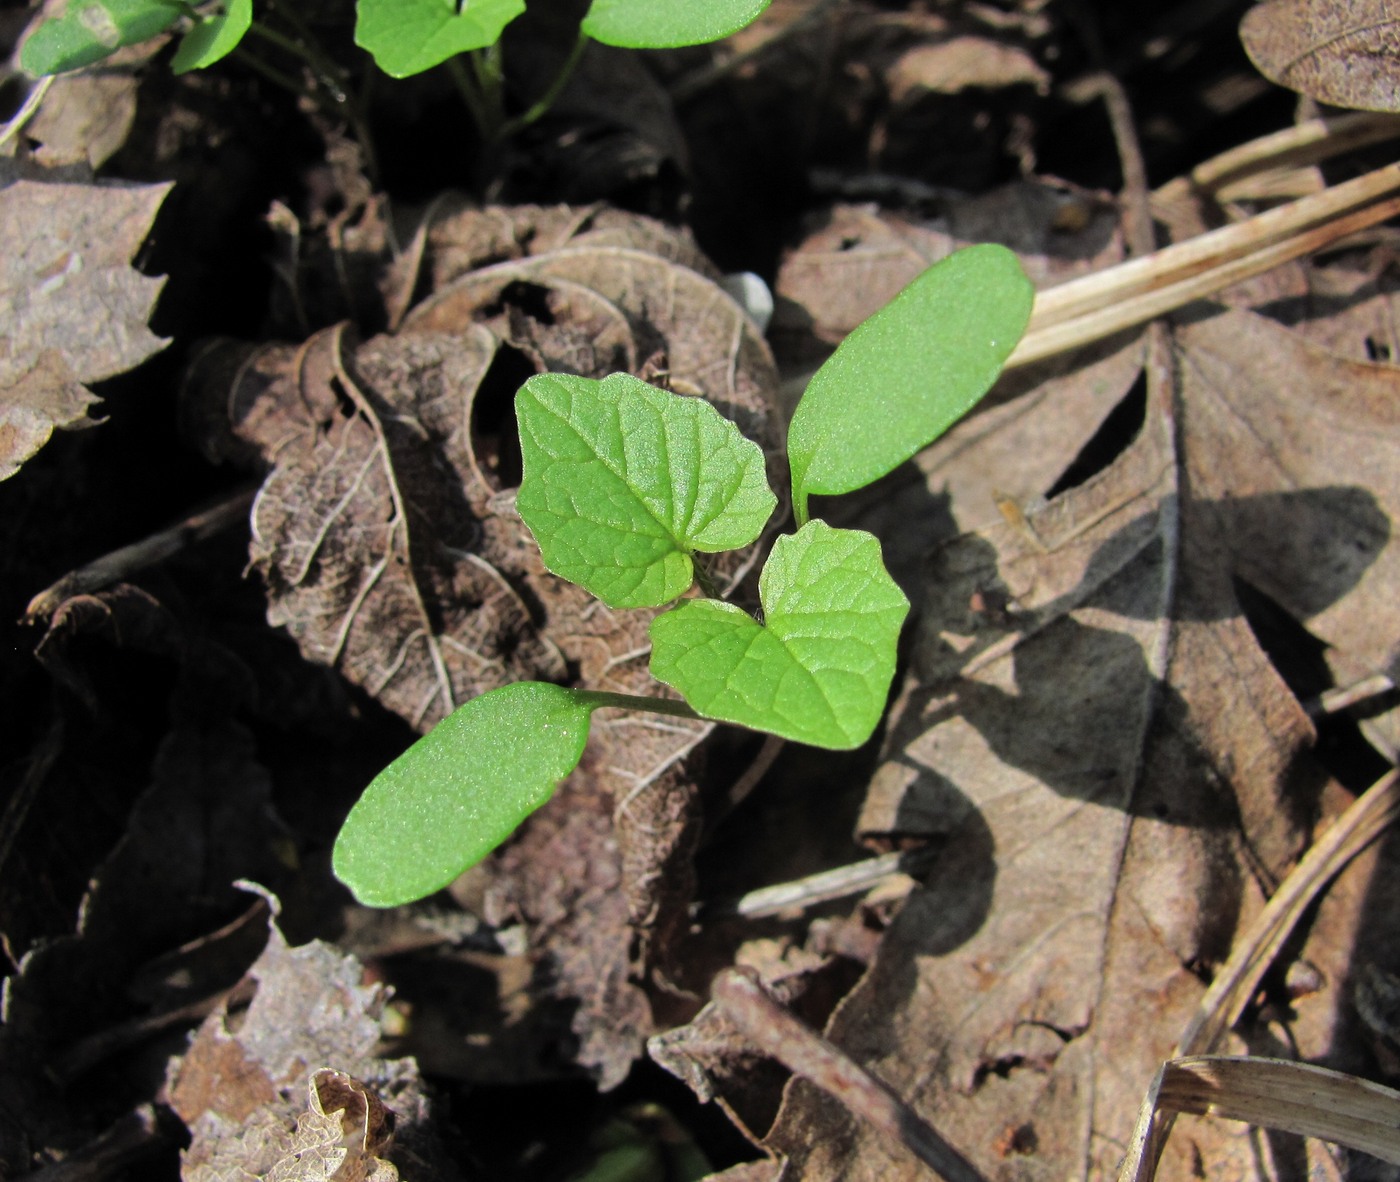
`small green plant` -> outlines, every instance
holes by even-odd
[[[693,4],[670,0],[594,0],[581,23],[575,44],[547,91],[521,113],[507,117],[500,39],[505,28],[526,10],[525,0],[357,0],[354,39],[384,73],[402,79],[444,64],[485,144],[498,145],[545,114],[561,91],[590,40],[626,48],[673,48],[718,40],[748,25],[767,8],[771,0],[710,0]],[[253,0],[70,0],[60,13],[41,22],[20,48],[20,66],[35,78],[89,67],[119,49],[176,29],[183,33],[170,65],[176,74],[208,66],[233,53],[267,79],[347,116],[366,155],[366,170],[377,185],[377,167],[366,114],[345,69],[324,52],[293,0],[263,0],[275,22],[254,21]],[[308,94],[297,79],[240,45],[249,32],[267,47],[307,65],[318,86]]]
[[[42,22],[24,42],[19,61],[25,71],[35,77],[75,70],[99,61],[118,49],[150,39],[181,24],[187,26],[170,65],[175,73],[209,66],[235,49],[253,22],[252,0],[231,0],[211,6],[199,6],[179,0],[71,0],[63,12]]]
[[[741,548],[757,541],[778,502],[765,480],[762,450],[705,401],[660,390],[624,373],[598,380],[550,373],[530,378],[515,396],[524,471],[516,503],[549,568],[616,608],[658,607],[684,597],[697,582],[705,597],[685,599],[650,623],[650,671],[685,699],[624,695],[526,681],[496,689],[465,703],[378,775],[350,813],[334,846],[334,872],[364,903],[381,907],[406,903],[438,890],[505,840],[529,813],[543,805],[583,755],[593,710],[614,707],[730,722],[828,749],[852,749],[868,740],[882,716],[895,668],[897,638],[910,605],[884,567],[879,542],[869,533],[834,528],[809,516],[810,495],[852,492],[888,473],[947,429],[988,391],[1027,325],[1034,293],[1014,254],[997,245],[967,247],[928,270],[850,335],[812,379],[791,422],[788,449],[797,531],[777,537],[759,578],[761,620],[719,597],[695,555]]]
[[[208,5],[182,0],[71,0],[61,13],[43,21],[22,46],[20,62],[24,71],[36,77],[71,71],[98,62],[115,51],[184,25],[182,38],[171,65],[176,73],[210,65],[232,52],[254,25],[252,0],[218,0]],[[370,53],[381,70],[398,79],[417,74],[461,55],[494,48],[506,26],[525,11],[525,0],[357,0],[355,42]],[[708,0],[703,4],[678,4],[668,0],[594,0],[580,27],[580,48],[587,38],[626,48],[672,48],[716,41],[746,26],[766,9],[771,0]],[[288,48],[285,40],[274,34],[269,38]]]
[[[372,54],[381,69],[398,79],[426,70],[456,55],[495,46],[506,26],[526,10],[522,0],[393,0],[358,0],[355,41]],[[673,0],[594,0],[581,24],[581,34],[606,44],[628,48],[674,48],[719,40],[748,25],[767,8],[771,0],[708,0],[704,3],[677,3]]]

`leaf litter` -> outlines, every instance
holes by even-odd
[[[827,1034],[894,1087],[990,1175],[1025,1154],[1061,1175],[1101,1176],[1114,1170],[1144,1084],[1175,1042],[1210,972],[1310,837],[1346,797],[1308,757],[1313,727],[1253,636],[1236,599],[1237,580],[1264,592],[1329,643],[1328,660],[1348,679],[1390,664],[1374,637],[1393,635],[1387,569],[1392,561],[1395,369],[1327,354],[1296,333],[1252,312],[1215,310],[1177,328],[1168,409],[1153,397],[1139,439],[1104,472],[1058,496],[938,546],[920,580],[926,596],[911,671],[858,827],[868,842],[932,838],[944,853],[886,934],[869,975],[838,1009]],[[791,1087],[766,1145],[786,1155],[783,1177],[919,1177],[913,1162],[805,1084]],[[1169,1168],[1245,1169],[1236,1139],[1204,1125],[1168,1144]],[[967,440],[989,430],[973,419],[921,458],[928,492],[956,486]],[[1347,1002],[1335,987],[1312,999],[1307,1055],[1356,1056],[1323,1033]],[[1031,404],[1027,417],[1053,418],[1058,403]],[[1323,968],[1326,980],[1341,981],[1346,959]],[[1348,642],[1345,621],[1368,633],[1368,641]]]
[[[92,424],[88,411],[99,401],[88,384],[128,371],[166,345],[146,327],[163,283],[130,267],[171,185],[132,186],[53,184],[21,179],[0,190],[0,258],[0,296],[8,310],[6,347],[0,357],[0,480],[8,478],[45,443],[54,429],[72,429]]]

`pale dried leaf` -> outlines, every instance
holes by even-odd
[[[87,410],[97,400],[85,385],[124,372],[160,350],[165,344],[145,327],[164,281],[143,276],[130,265],[171,185],[125,187],[44,183],[20,180],[0,191],[0,303],[8,308],[6,348],[0,354],[0,479],[8,478],[46,441],[49,431],[88,425]]]
[[[901,53],[888,68],[886,80],[892,98],[899,103],[926,91],[950,94],[972,87],[989,88],[1019,84],[1030,85],[1043,92],[1049,88],[1050,75],[1023,49],[980,36],[954,36],[944,41],[918,45]]]
[[[397,1174],[375,1173],[377,1154],[386,1148],[382,1096],[399,1117],[400,1131],[410,1139],[426,1130],[427,1104],[412,1060],[381,1061],[373,1053],[383,1034],[379,1023],[387,993],[381,985],[360,985],[365,970],[359,962],[318,941],[291,949],[275,923],[270,922],[267,947],[249,972],[258,989],[246,1011],[234,1014],[226,1007],[206,1018],[184,1056],[171,1062],[167,1083],[168,1102],[192,1131],[191,1145],[183,1154],[182,1176],[189,1182],[212,1182],[266,1175],[292,1153],[306,1151],[321,1173],[297,1174],[285,1163],[278,1178],[386,1182]],[[290,1131],[304,1087],[312,1090],[313,1102],[294,1139]],[[334,1071],[320,1067],[327,1062],[339,1065]]]
[[[264,1174],[266,1182],[398,1182],[398,1169],[377,1157],[389,1144],[384,1106],[371,1089],[343,1072],[323,1069],[314,1073],[308,1086],[309,1102],[307,1110],[297,1118],[297,1127],[280,1159]]]
[[[94,169],[101,167],[125,143],[136,115],[139,78],[134,70],[105,69],[98,71],[79,71],[56,76],[37,113],[24,129],[27,140],[38,143],[33,152],[35,161],[50,168],[81,162]],[[150,50],[143,46],[119,51],[129,60],[135,48],[148,58]]]
[[[1400,19],[1389,0],[1270,0],[1247,11],[1239,30],[1247,52],[1258,69],[1269,79],[1330,105],[1377,111],[1400,111]]]

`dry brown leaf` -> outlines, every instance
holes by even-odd
[[[1389,0],[1270,0],[1252,7],[1241,23],[1240,34],[1248,55],[1261,72],[1273,81],[1331,105],[1371,111],[1400,111],[1400,19]]]
[[[380,1020],[387,993],[381,985],[362,985],[363,965],[318,940],[292,949],[274,922],[269,922],[267,948],[248,972],[258,989],[246,1009],[232,1014],[227,1005],[204,1021],[183,1057],[170,1063],[167,1082],[167,1101],[191,1130],[192,1142],[183,1155],[182,1176],[189,1182],[221,1182],[253,1175],[303,1182],[332,1178],[346,1182],[388,1182],[398,1174],[376,1158],[386,1148],[384,1101],[395,1111],[405,1141],[431,1136],[426,1123],[428,1108],[413,1060],[384,1061],[372,1054],[382,1035]],[[311,1089],[311,1109],[301,1112],[295,1136],[289,1133],[303,1087]],[[291,1155],[300,1153],[322,1173],[299,1173]],[[338,1070],[322,1069],[324,1063],[337,1063]]]
[[[949,94],[971,87],[996,87],[1028,83],[1044,94],[1048,89],[1051,76],[1023,49],[980,36],[952,36],[945,41],[915,46],[899,54],[891,64],[886,75],[891,98],[899,103],[926,90]]]
[[[236,980],[261,945],[255,929],[246,945],[202,949],[184,959],[178,980],[152,980],[153,957],[184,946],[193,933],[207,933],[225,924],[248,900],[227,885],[240,874],[286,872],[276,856],[286,834],[270,805],[271,784],[246,730],[224,719],[201,724],[191,720],[175,728],[160,746],[147,788],[131,810],[122,839],[94,871],[73,934],[31,948],[6,982],[0,1036],[0,1103],[6,1114],[0,1149],[7,1173],[27,1170],[31,1162],[74,1151],[98,1131],[89,1122],[108,1119],[89,1104],[82,1089],[63,1085],[99,1066],[106,1071],[132,1051],[131,1027],[220,991]],[[78,648],[104,625],[134,649],[170,659],[175,648],[170,617],[146,596],[126,588],[66,604],[55,621],[49,649]],[[59,775],[44,776],[41,789],[67,802],[65,822],[92,805]],[[209,702],[218,700],[207,681],[199,683]],[[33,882],[11,870],[9,882]],[[35,843],[52,849],[54,837]],[[98,650],[110,671],[111,656]]]
[[[1231,578],[1258,586],[1355,659],[1379,659],[1374,638],[1396,636],[1390,524],[1395,502],[1395,397],[1400,370],[1335,359],[1261,316],[1232,310],[1203,318],[1179,331],[1180,398],[1171,417],[1150,406],[1142,436],[1107,471],[1040,508],[957,539],[935,555],[911,681],[896,709],[888,760],[876,775],[860,827],[869,836],[924,834],[943,843],[943,857],[888,932],[874,968],[832,1019],[829,1037],[891,1084],[991,1176],[1026,1154],[1054,1176],[1100,1177],[1113,1173],[1143,1088],[1174,1043],[1203,989],[1197,973],[1218,962],[1307,839],[1325,779],[1306,759],[1312,729],[1242,619]],[[792,1087],[770,1144],[790,1155],[784,1177],[916,1178],[917,1167],[800,1083]],[[1206,1127],[1167,1152],[1196,1157],[1208,1175],[1233,1155],[1228,1140]]]
[[[125,187],[44,183],[22,180],[0,190],[0,302],[8,308],[5,347],[0,353],[0,481],[9,477],[46,442],[52,430],[88,425],[87,410],[98,401],[85,385],[129,370],[165,346],[145,327],[164,281],[140,275],[130,265],[171,185]]]
[[[493,360],[497,343],[482,330],[430,341],[370,342],[352,362],[341,328],[314,336],[302,349],[243,349],[217,357],[216,380],[226,365],[237,366],[229,395],[241,445],[257,444],[277,458],[253,507],[251,559],[268,584],[270,622],[288,628],[308,658],[334,667],[424,730],[474,694],[517,679],[558,679],[564,670],[557,650],[536,635],[521,596],[491,563],[478,557],[481,525],[432,438],[413,421],[413,399],[451,399],[470,414],[470,398]]]
[[[33,146],[33,160],[49,169],[80,162],[94,169],[99,168],[124,145],[135,119],[140,78],[136,68],[155,55],[149,43],[121,48],[104,62],[101,70],[82,70],[55,76],[35,116],[25,125],[25,137]]]

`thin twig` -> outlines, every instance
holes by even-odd
[[[822,1036],[813,1031],[767,994],[754,973],[733,967],[718,974],[712,987],[712,997],[741,1032],[764,1052],[832,1096],[883,1133],[903,1144],[917,1157],[948,1182],[983,1182],[976,1168],[894,1092]]]
[[[194,514],[175,525],[101,557],[65,575],[30,601],[23,617],[26,624],[50,617],[63,602],[77,595],[90,594],[165,560],[198,541],[247,521],[256,493],[256,489],[246,489],[211,507]]]
[[[1326,717],[1393,692],[1396,688],[1396,682],[1391,676],[1381,673],[1360,680],[1350,685],[1330,689],[1303,703],[1304,709],[1311,719]]]
[[[1257,216],[1038,293],[1028,331],[1006,366],[1025,365],[1131,328],[1288,261],[1316,251],[1344,237],[1400,214],[1400,165],[1391,164],[1353,180]]]
[[[1351,859],[1400,816],[1400,774],[1393,770],[1362,794],[1312,847],[1283,881],[1215,977],[1180,1038],[1174,1057],[1209,1052],[1223,1033],[1236,1022],[1253,995],[1259,981],[1313,899]]]
[[[1169,203],[1204,193],[1223,203],[1238,199],[1257,186],[1261,177],[1276,178],[1322,162],[1340,154],[1400,136],[1400,116],[1389,113],[1357,112],[1339,116],[1308,120],[1233,148],[1196,166],[1189,175],[1172,180],[1154,192],[1154,202]]]
[[[914,875],[927,869],[936,856],[930,849],[885,854],[788,882],[754,890],[735,900],[719,903],[705,909],[704,918],[726,915],[759,918],[775,915],[794,908],[807,908],[866,891],[900,875]]]

